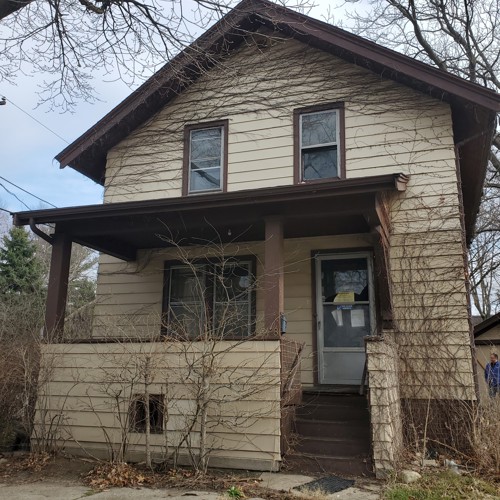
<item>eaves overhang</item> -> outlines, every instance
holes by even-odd
[[[203,245],[223,242],[256,241],[264,239],[264,222],[267,217],[280,217],[284,220],[285,237],[295,237],[328,234],[349,234],[369,232],[378,224],[377,197],[380,193],[405,191],[408,177],[402,174],[386,175],[280,187],[238,191],[225,193],[173,198],[19,212],[14,214],[14,225],[19,226],[28,225],[35,227],[42,225],[53,225],[55,232],[68,233],[73,241],[124,260],[136,260],[138,250],[183,245]]]
[[[61,167],[70,166],[100,184],[104,184],[107,152],[192,83],[207,69],[216,64],[218,56],[238,47],[249,33],[257,30],[264,24],[310,45],[321,49],[374,72],[385,78],[389,78],[450,103],[455,110],[471,105],[496,113],[500,111],[500,96],[493,91],[448,73],[321,21],[316,20],[265,0],[244,0],[190,46],[173,59],[96,124],[56,156]],[[491,128],[491,123],[483,123],[486,127]]]

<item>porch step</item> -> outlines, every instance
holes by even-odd
[[[355,437],[347,438],[335,438],[319,437],[301,436],[295,449],[297,452],[325,456],[335,456],[349,458],[365,454],[369,449],[369,441]]]
[[[348,422],[344,421],[328,420],[318,420],[303,418],[297,418],[295,421],[295,432],[302,436],[323,436],[326,438],[343,438],[364,439],[369,442],[370,436],[370,429],[365,419],[356,420]]]
[[[312,454],[300,453],[289,455],[285,458],[284,469],[290,471],[299,471],[302,473],[309,473],[313,474],[324,473],[335,473],[347,477],[373,476],[371,459],[367,457],[348,457],[324,456]]]
[[[368,406],[366,397],[353,394],[345,394],[318,392],[308,392],[303,394],[302,400],[303,404],[296,409],[295,430],[298,439],[293,450],[285,459],[289,467],[310,472],[336,472],[340,474],[357,475],[367,475],[371,473],[370,430],[370,420]]]
[[[366,402],[362,404],[356,401],[352,403],[346,400],[337,402],[333,401],[326,403],[304,402],[297,410],[297,417],[302,419],[344,422],[354,422],[352,421],[364,422],[369,421],[369,413]],[[332,399],[335,399],[335,396],[328,396]]]
[[[322,393],[304,392],[302,395],[302,403],[306,405],[309,404],[326,404],[338,406],[341,405],[348,405],[351,407],[362,407],[367,408],[368,406],[367,400],[365,396],[361,396],[357,394],[341,394],[321,392]]]

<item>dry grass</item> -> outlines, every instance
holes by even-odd
[[[439,472],[426,474],[417,482],[410,484],[391,484],[385,491],[383,496],[384,500],[490,500],[500,498],[500,484],[488,481],[469,475],[460,476],[449,471]]]
[[[488,476],[492,476],[500,480],[500,396],[493,399],[487,399],[481,402],[475,415],[475,422],[473,435],[471,439],[473,451],[473,462],[478,471]]]

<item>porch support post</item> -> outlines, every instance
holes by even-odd
[[[382,323],[378,326],[382,329],[392,329],[393,325],[392,298],[392,293],[390,279],[390,239],[391,229],[388,204],[385,195],[377,195],[375,207],[379,223],[373,228],[373,232],[377,235],[377,240],[374,246],[375,270],[375,276],[377,283],[377,292],[379,299],[378,303],[379,309],[379,318]]]
[[[70,262],[72,243],[70,236],[65,233],[56,233],[52,237],[52,248],[50,270],[48,286],[45,319],[45,327],[44,336],[50,340],[56,340],[62,336],[64,329],[64,321],[67,297]]]
[[[265,301],[264,324],[266,331],[273,333],[278,337],[280,333],[280,314],[284,312],[284,247],[283,224],[282,219],[278,217],[273,216],[265,218],[265,248],[264,283]]]

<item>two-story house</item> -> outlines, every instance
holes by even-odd
[[[147,443],[158,456],[166,456],[166,441],[186,459],[190,450],[206,449],[212,466],[279,470],[290,426],[301,436],[294,457],[336,470],[356,471],[372,462],[380,475],[396,462],[405,436],[420,434],[426,415],[433,414],[440,440],[455,439],[441,432],[452,429],[455,416],[441,412],[442,405],[458,410],[476,397],[465,247],[472,237],[500,98],[495,93],[322,22],[264,0],[245,0],[56,157],[62,167],[71,167],[104,186],[104,204],[16,213],[15,224],[29,226],[53,245],[47,309],[45,359],[52,360],[52,371],[41,391],[38,415],[64,414],[57,440],[72,452],[105,455],[126,437],[128,459],[141,459],[146,445],[145,428],[154,429]],[[69,342],[63,334],[69,260],[72,241],[100,251],[94,326],[88,338]],[[296,414],[282,400],[299,365],[290,352],[301,351],[299,378],[307,405]],[[41,233],[40,224],[53,224],[53,235]],[[150,363],[147,378],[140,362]]]

